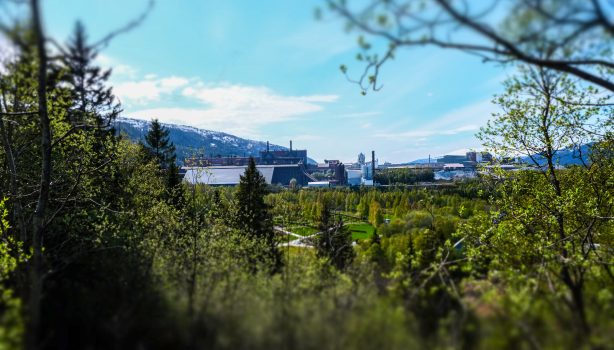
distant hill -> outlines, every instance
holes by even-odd
[[[184,159],[196,155],[217,156],[259,156],[259,152],[266,149],[266,142],[246,139],[225,133],[216,131],[201,129],[189,126],[164,123],[160,123],[170,131],[169,137],[176,147],[177,161],[182,164]],[[148,131],[150,122],[149,121],[126,118],[118,118],[114,124],[116,130],[127,135],[130,139],[135,141],[142,140]],[[288,148],[278,145],[270,144],[270,150],[285,150]]]
[[[403,165],[420,164],[424,164],[429,163],[429,158],[422,158],[424,159],[419,159],[415,160],[405,163],[403,163]],[[431,158],[430,161],[431,163],[435,163],[438,161],[434,158]]]
[[[592,143],[582,145],[580,148],[558,150],[555,157],[555,163],[562,166],[575,165],[580,165],[584,162],[588,162],[591,150]],[[429,159],[427,158],[423,158],[404,163],[401,165],[420,164],[428,163]],[[545,165],[547,161],[542,155],[534,155],[533,158],[537,161],[539,165]],[[528,164],[534,164],[530,157],[525,156],[520,158],[521,161]],[[438,159],[434,158],[430,158],[432,163],[436,163]]]
[[[562,149],[557,151],[555,157],[555,164],[563,166],[574,165],[582,165],[584,161],[584,163],[588,163],[592,144],[584,144],[578,148],[570,149]],[[544,156],[538,155],[533,155],[533,157],[539,165],[545,165],[547,161]],[[521,158],[522,162],[530,164],[534,164],[530,157],[525,156]]]

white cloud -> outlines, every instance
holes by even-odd
[[[257,137],[257,128],[266,124],[291,120],[298,116],[321,111],[324,103],[331,103],[338,99],[338,95],[321,95],[287,96],[279,94],[266,87],[224,83],[220,84],[204,84],[199,80],[174,76],[172,77],[126,82],[118,84],[114,91],[121,100],[140,105],[161,101],[164,94],[173,95],[180,95],[198,105],[190,108],[178,107],[161,107],[138,109],[130,113],[131,117],[142,119],[157,118],[164,122],[182,124],[213,130],[222,130],[244,136]]]
[[[467,152],[474,151],[482,151],[485,149],[482,147],[478,147],[476,148],[463,148],[457,149],[447,152],[446,152],[443,154],[450,155],[466,155]]]
[[[180,88],[188,84],[189,80],[185,78],[174,76],[158,79],[149,75],[145,79],[147,80],[135,81],[127,81],[116,84],[114,88],[114,92],[123,102],[138,104],[145,104],[154,101],[158,101],[161,97],[162,94],[171,94],[175,92]]]
[[[160,87],[153,81],[141,81],[139,82],[129,82],[117,84],[114,88],[114,93],[123,101],[129,102],[146,103],[147,101],[156,100],[160,97]]]
[[[476,131],[479,129],[479,126],[471,124],[455,128],[445,129],[423,129],[411,130],[403,132],[391,133],[385,133],[381,132],[374,135],[377,137],[394,139],[401,138],[418,138],[422,141],[426,141],[428,137],[432,136],[441,135],[454,135],[465,132]]]
[[[382,115],[382,112],[371,111],[369,112],[360,112],[343,114],[335,116],[333,117],[336,119],[347,119],[362,118],[373,117]]]
[[[189,80],[183,77],[171,76],[172,77],[161,79],[159,82],[161,88],[167,90],[165,89],[171,90],[171,91],[184,86],[188,84]]]
[[[138,70],[130,65],[123,64],[119,62],[115,59],[107,55],[99,54],[96,58],[96,63],[102,67],[112,69],[112,74],[113,78],[118,79],[133,79],[136,77]]]

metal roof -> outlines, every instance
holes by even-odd
[[[184,180],[191,184],[199,183],[211,185],[237,185],[240,181],[240,176],[245,173],[246,166],[225,166],[221,167],[197,167],[187,168]],[[257,166],[258,171],[264,176],[266,182],[270,184],[272,179],[274,168],[272,167],[263,167]]]
[[[211,167],[184,167],[185,171],[184,181],[193,184],[198,183],[210,185],[237,185],[240,181],[240,176],[244,174],[247,166],[215,166]],[[271,184],[275,168],[296,168],[298,165],[257,165],[257,169],[264,177],[267,184]]]

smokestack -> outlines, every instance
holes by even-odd
[[[290,140],[290,152],[292,152],[292,140]]]
[[[267,141],[266,152],[269,153],[269,141]]]
[[[374,178],[375,172],[375,153],[373,149],[372,154],[372,176],[373,184],[375,187],[375,182]]]

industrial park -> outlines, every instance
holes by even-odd
[[[476,177],[479,166],[488,166],[492,164],[494,159],[491,153],[485,152],[470,151],[463,155],[444,155],[440,157],[433,158],[429,155],[427,162],[414,161],[410,163],[394,164],[386,162],[380,165],[373,150],[369,161],[363,152],[358,154],[356,162],[345,164],[339,160],[331,159],[325,159],[323,163],[317,163],[308,158],[307,149],[294,149],[292,141],[289,142],[289,148],[284,150],[271,150],[268,141],[266,149],[260,151],[258,157],[213,155],[208,157],[203,155],[186,158],[180,172],[186,182],[193,184],[199,183],[214,186],[232,186],[237,185],[249,162],[250,158],[254,159],[258,170],[264,177],[268,184],[289,187],[325,188],[346,186],[350,187],[359,186],[383,186],[392,184],[379,182],[376,175],[378,171],[384,171],[391,169],[426,170],[433,174],[433,180],[455,180]]]

